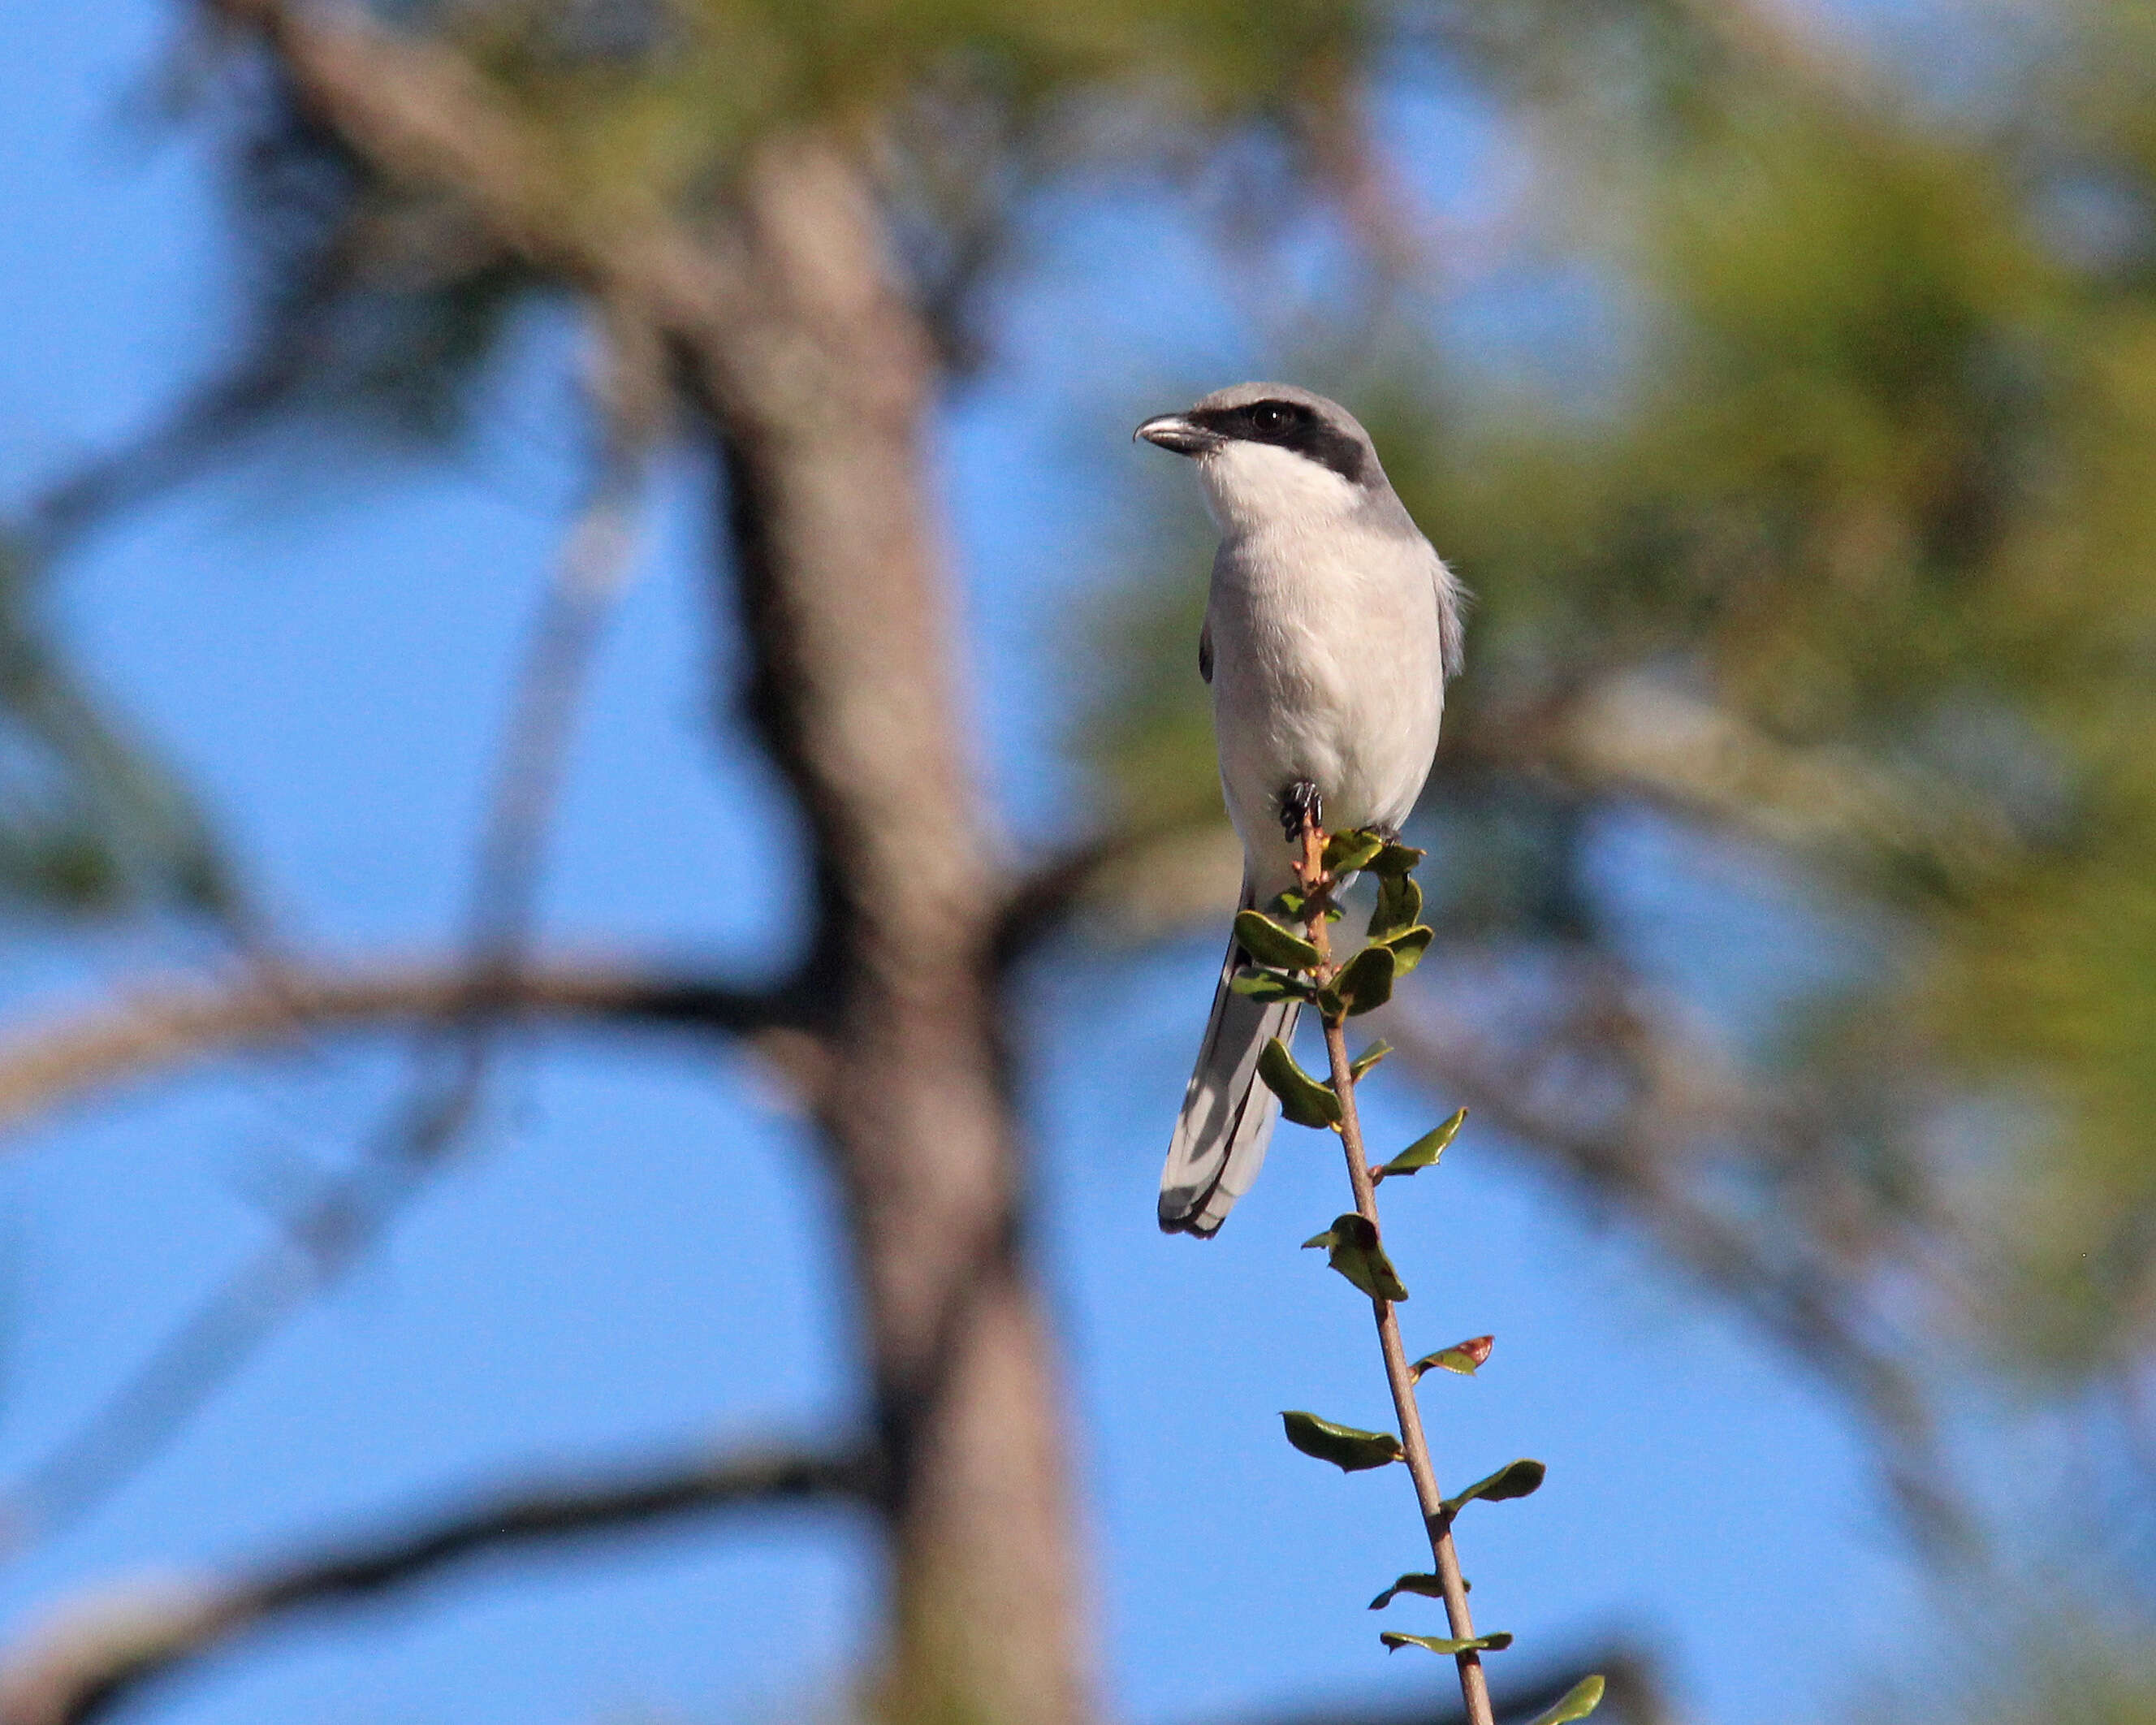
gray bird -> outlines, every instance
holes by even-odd
[[[1338,403],[1294,386],[1255,382],[1215,392],[1183,412],[1147,419],[1134,436],[1196,460],[1209,511],[1221,533],[1199,648],[1199,674],[1210,685],[1224,801],[1245,853],[1242,905],[1261,906],[1295,883],[1286,832],[1314,803],[1330,829],[1400,827],[1418,800],[1438,742],[1445,677],[1459,668],[1460,590],[1393,490],[1365,429]],[[1291,1037],[1299,1009],[1295,1002],[1261,1004],[1229,990],[1242,956],[1232,939],[1163,1174],[1158,1214],[1163,1230],[1211,1236],[1260,1170],[1278,1105],[1256,1075],[1258,1056],[1269,1037]]]

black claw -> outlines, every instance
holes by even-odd
[[[1323,824],[1322,795],[1313,781],[1298,779],[1286,787],[1280,796],[1280,817],[1286,840],[1293,844],[1307,826],[1322,827]]]

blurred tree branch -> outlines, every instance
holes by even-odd
[[[151,1683],[303,1615],[365,1604],[433,1580],[457,1564],[578,1540],[635,1532],[723,1512],[831,1501],[873,1502],[880,1491],[873,1454],[754,1451],[626,1471],[613,1467],[492,1492],[467,1505],[394,1518],[409,1530],[335,1544],[230,1579],[176,1579],[163,1575],[111,1585],[64,1602],[0,1659],[0,1725],[80,1725],[111,1712]]]
[[[1912,762],[1885,762],[1850,744],[1802,744],[1774,736],[1748,715],[1666,675],[1613,667],[1568,681],[1561,693],[1468,714],[1448,762],[1461,774],[1544,776],[1604,806],[1645,802],[1709,830],[1876,879],[1885,867],[1921,866],[1929,876],[1967,886],[2003,870],[2016,855],[2019,839],[2000,810],[1944,774]]]
[[[311,7],[276,0],[202,0],[208,14],[235,31],[258,33],[290,83],[298,104],[372,169],[401,182],[451,193],[509,249],[533,267],[560,275],[608,303],[636,307],[654,328],[703,328],[738,309],[718,259],[656,211],[629,210],[578,198],[526,130],[493,99],[465,59],[420,37],[379,27],[357,6]]]
[[[691,973],[557,957],[529,962],[508,978],[488,974],[464,958],[339,968],[304,967],[294,963],[209,980],[138,987],[126,998],[70,1014],[45,1014],[30,1029],[0,1044],[0,1130],[18,1130],[45,1114],[107,1091],[150,1081],[210,1060],[284,1050],[312,1037],[376,1034],[449,1024],[475,1009],[538,1023],[649,1026],[742,1037],[814,1095],[821,1041],[806,1025],[801,1001],[788,989],[739,988]]]
[[[1039,862],[1007,880],[994,928],[993,949],[998,968],[1011,966],[1081,923],[1120,941],[1178,937],[1234,908],[1241,866],[1240,845],[1223,819],[1215,814],[1199,820],[1158,824],[1137,822],[1106,829]]]
[[[23,512],[21,530],[30,557],[42,566],[66,553],[91,528],[189,477],[292,403],[321,360],[329,340],[328,313],[354,286],[361,265],[357,223],[328,240],[299,281],[282,284],[241,352],[213,376],[193,388],[147,429],[73,469],[40,490]]]

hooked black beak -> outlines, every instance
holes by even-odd
[[[1143,440],[1180,454],[1195,456],[1216,447],[1224,440],[1218,434],[1204,429],[1182,415],[1171,413],[1158,416],[1142,424],[1133,434],[1134,439]]]

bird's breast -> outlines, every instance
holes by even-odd
[[[1328,825],[1398,824],[1414,804],[1434,752],[1442,703],[1442,657],[1433,556],[1424,547],[1376,535],[1247,535],[1222,545],[1208,609],[1214,653],[1213,694],[1224,789],[1235,824],[1252,849],[1271,828],[1275,802],[1285,785],[1306,778],[1325,793]]]

